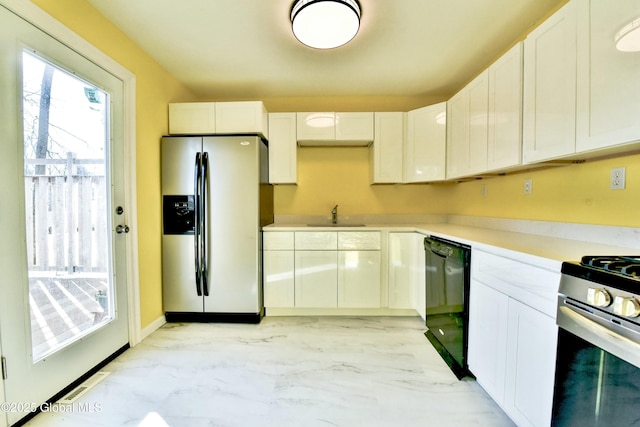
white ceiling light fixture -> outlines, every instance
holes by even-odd
[[[638,18],[623,27],[615,36],[616,49],[623,52],[635,52],[640,51],[640,18]]]
[[[320,49],[331,49],[344,45],[354,38],[359,29],[361,12],[360,5],[357,0],[296,0],[293,4],[290,17],[292,24],[292,29],[295,36],[300,42],[310,47]]]

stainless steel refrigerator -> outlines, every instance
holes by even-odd
[[[266,143],[259,136],[211,136],[163,137],[162,144],[163,234],[162,239],[163,279],[163,305],[167,321],[213,321],[258,323],[264,314],[262,290],[262,226],[273,223],[273,190],[268,181],[268,151]]]

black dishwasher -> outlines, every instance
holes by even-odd
[[[426,255],[426,325],[428,329],[425,335],[444,359],[458,379],[471,375],[468,369],[467,361],[469,296],[471,248],[466,245],[432,236],[425,237],[424,244]]]

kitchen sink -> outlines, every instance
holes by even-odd
[[[364,227],[367,225],[363,224],[307,224],[308,227]]]

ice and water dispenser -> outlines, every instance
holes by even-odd
[[[179,235],[190,234],[194,234],[195,230],[195,205],[194,196],[190,195],[165,195],[163,198],[163,226],[164,234],[175,234]]]

